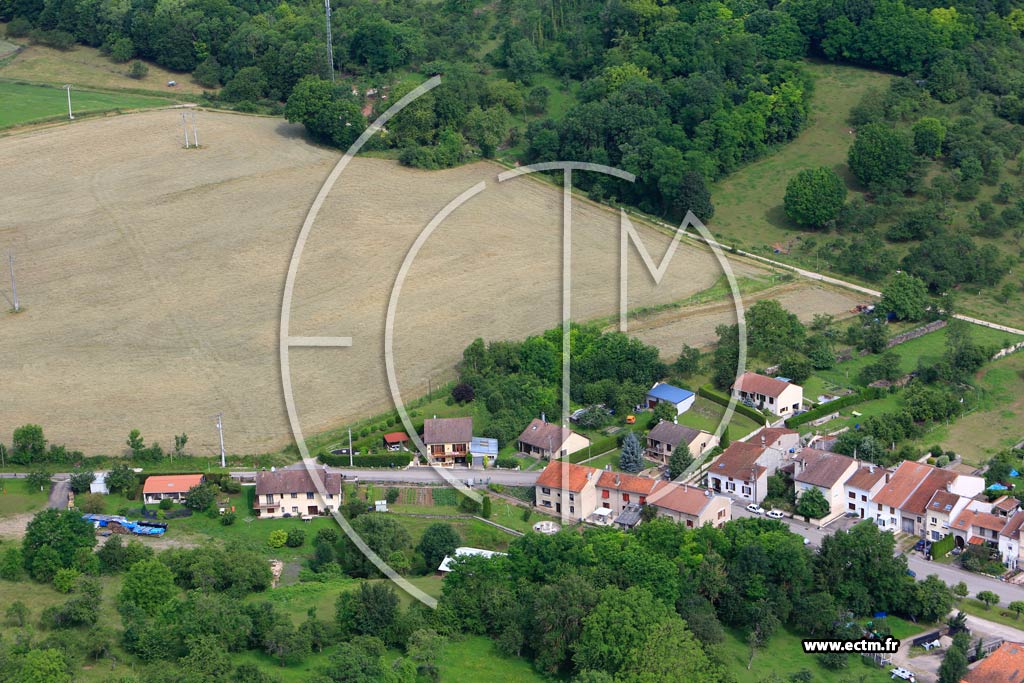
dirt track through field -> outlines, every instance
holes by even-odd
[[[229,452],[272,450],[291,442],[282,396],[277,341],[283,282],[296,236],[312,199],[340,155],[305,143],[298,128],[280,120],[201,112],[198,119],[203,150],[181,149],[179,112],[155,111],[12,135],[0,143],[0,250],[14,250],[23,314],[0,314],[0,342],[10,360],[1,369],[0,434],[6,440],[15,426],[28,422],[44,424],[49,440],[91,453],[120,453],[132,427],[167,447],[176,433],[187,432],[191,451],[208,455],[218,448],[212,415],[223,410]],[[311,234],[297,276],[290,334],[353,337],[353,348],[292,349],[291,366],[298,413],[307,434],[389,407],[382,351],[384,319],[393,282],[412,242],[435,213],[462,191],[483,180],[487,188],[440,225],[412,266],[398,305],[395,332],[399,384],[409,398],[424,392],[429,378],[448,372],[472,338],[518,338],[557,325],[560,316],[561,192],[525,178],[497,184],[495,164],[476,164],[441,172],[412,171],[386,160],[356,159],[331,193]],[[573,216],[573,315],[582,321],[617,311],[619,228],[616,214],[576,201]],[[693,246],[679,249],[660,286],[655,286],[635,252],[630,256],[629,308],[678,300],[711,286],[721,273],[712,255]],[[657,262],[668,242],[662,234],[644,230],[645,243]],[[684,337],[668,331],[658,345],[677,349]],[[755,267],[737,263],[737,275],[757,275]]]

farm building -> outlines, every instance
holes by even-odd
[[[438,575],[444,575],[451,571],[453,563],[459,558],[474,556],[489,558],[497,556],[505,556],[505,553],[470,547],[459,547],[455,549],[454,556],[445,556],[437,569]]]
[[[155,475],[147,478],[143,489],[144,503],[149,504],[157,504],[164,499],[170,499],[176,502],[182,502],[189,489],[202,483],[204,479],[203,474],[189,474],[187,475]]]
[[[424,420],[423,441],[434,464],[445,466],[451,466],[457,464],[466,465],[470,446],[472,440],[473,422],[471,417],[453,418],[435,418]]]
[[[776,416],[790,416],[800,409],[803,399],[803,390],[801,386],[782,379],[769,377],[751,372],[746,372],[737,379],[733,387],[733,392],[737,399],[751,405],[759,410],[767,410]]]
[[[667,403],[675,407],[677,416],[689,410],[693,406],[695,399],[695,393],[666,383],[657,383],[646,393],[646,403],[648,408],[653,409],[658,403]]]
[[[258,472],[253,507],[260,518],[276,518],[288,516],[308,517],[335,511],[341,503],[341,474],[328,472],[326,467],[310,471],[302,466],[294,469],[287,469]],[[321,494],[322,489],[327,497]]]
[[[521,452],[547,459],[564,457],[588,447],[591,443],[588,438],[569,429],[553,423],[547,422],[543,419],[534,419],[518,437],[518,447]]]

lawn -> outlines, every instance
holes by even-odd
[[[535,672],[526,660],[506,657],[499,653],[491,640],[483,636],[473,636],[458,640],[449,641],[438,659],[442,683],[492,683],[497,680],[506,683],[542,683],[545,679]]]
[[[1014,445],[1024,436],[1024,351],[991,363],[978,373],[976,384],[984,394],[980,407],[949,425],[943,424],[934,425],[921,439],[922,446],[938,443],[963,455],[970,464],[980,465],[992,455],[1001,450]]]
[[[679,424],[706,431],[713,434],[720,423],[726,408],[701,396],[697,396],[692,408],[678,417]],[[750,418],[735,411],[727,428],[730,441],[736,441],[752,432],[760,426]]]
[[[890,351],[900,356],[900,370],[905,374],[917,369],[920,362],[931,365],[940,360],[945,350],[947,332],[944,328],[893,347]],[[837,365],[831,370],[818,371],[816,374],[826,381],[838,386],[853,387],[859,385],[858,376],[863,368],[878,361],[878,356],[870,354],[865,356],[859,356]],[[1008,333],[977,325],[969,325],[970,334],[974,341],[984,347],[1001,348],[1020,340],[1020,338]]]
[[[47,505],[48,493],[37,491],[29,491],[26,482],[18,480],[0,480],[0,516],[14,515],[43,509]]]
[[[978,600],[973,598],[964,598],[957,601],[956,608],[969,615],[1015,628],[1024,631],[1024,620],[1015,618],[1014,613],[1001,607],[995,606],[987,610],[985,604]]]
[[[898,409],[902,404],[901,393],[887,395],[882,398],[839,409],[840,417],[818,426],[802,425],[799,429],[807,431],[813,431],[819,433],[830,433],[845,427],[856,428],[868,417],[891,413]],[[853,412],[861,413],[854,417]]]
[[[67,115],[67,93],[63,88],[3,82],[0,85],[0,129],[28,123],[64,119]],[[72,89],[72,109],[76,115],[164,106],[171,103],[166,99],[132,94],[106,93]]]
[[[725,243],[748,248],[760,245],[786,244],[801,234],[790,225],[781,208],[787,182],[797,172],[806,168],[823,166],[834,168],[844,176],[848,175],[845,164],[852,137],[847,119],[849,111],[871,87],[885,88],[891,76],[857,67],[825,63],[811,62],[804,64],[815,80],[810,124],[795,140],[781,147],[768,157],[743,167],[712,187],[712,198],[716,209],[714,218],[709,222],[709,229]]]
[[[786,630],[779,630],[766,647],[756,653],[751,668],[747,668],[751,650],[744,637],[736,631],[726,630],[724,642],[718,646],[724,666],[735,676],[737,683],[757,683],[763,679],[768,669],[777,674],[784,680],[788,680],[789,676],[805,669],[812,672],[815,681],[829,683],[850,680],[855,680],[864,683],[881,683],[890,679],[888,672],[872,664],[864,663],[860,657],[850,656],[848,668],[840,671],[834,671],[821,666],[817,656],[803,653],[800,637]]]

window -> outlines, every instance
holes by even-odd
[[[550,492],[550,488],[544,487],[541,489],[542,493],[542,494],[549,495],[551,491]]]
[[[856,495],[853,491],[849,492],[849,498],[852,499],[856,499]]]
[[[890,511],[890,514],[894,514],[895,511],[893,507],[891,506],[889,507]]]
[[[880,511],[882,510],[882,506],[881,504],[877,504],[877,510]]]
[[[569,494],[569,499],[570,501],[574,501],[574,494],[572,493]]]
[[[726,516],[726,512],[728,512],[724,509],[718,511],[718,518],[720,519]]]
[[[864,494],[861,495],[861,500],[862,502],[866,502],[866,495]]]
[[[546,500],[542,502],[542,506],[550,508],[551,506],[551,502],[547,500]]]
[[[930,523],[933,525],[937,524],[937,518],[933,517],[930,518]]]
[[[687,520],[686,523],[687,528],[691,528],[693,527],[693,523],[692,520]]]
[[[291,510],[293,514],[294,513],[298,514],[298,507],[296,506],[292,506]]]
[[[623,502],[628,503],[630,502],[630,497],[628,493],[624,493],[623,492],[622,497]]]
[[[273,514],[275,512],[275,508],[272,507],[267,509],[267,513],[269,514]]]
[[[646,504],[646,497],[641,495],[639,503],[642,505]]]
[[[272,504],[276,501],[273,494],[266,494],[265,497],[265,503],[268,504]]]
[[[291,493],[291,499],[296,499],[298,495],[296,492]]]
[[[313,500],[314,498],[314,493],[312,492],[307,492],[306,495],[306,499],[309,500]]]
[[[570,506],[569,510],[571,514],[575,512],[574,506]]]
[[[849,503],[848,505],[848,509],[852,511],[856,511],[856,507],[855,503]]]
[[[611,496],[609,490],[605,489],[603,490],[602,491],[602,499],[607,499]]]

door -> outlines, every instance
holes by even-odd
[[[311,515],[317,515],[319,514],[317,505],[310,505],[312,506],[308,506],[308,514]]]
[[[555,508],[556,508],[556,512],[560,513],[561,511],[561,503],[556,503]]]

